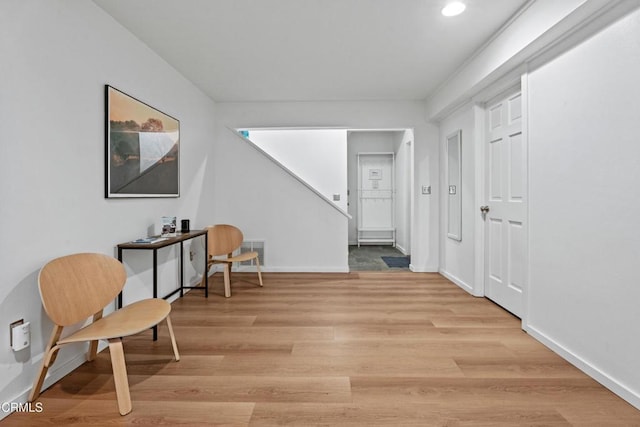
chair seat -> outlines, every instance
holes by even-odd
[[[226,224],[218,224],[207,227],[208,245],[208,252],[207,271],[204,275],[202,281],[203,286],[207,286],[207,280],[209,269],[216,264],[222,264],[224,267],[224,293],[225,297],[231,297],[231,267],[234,262],[243,262],[251,260],[255,260],[252,264],[256,268],[261,288],[263,284],[260,269],[259,253],[255,251],[241,253],[235,256],[231,256],[234,252],[244,249],[242,245],[244,237],[240,229],[232,225]]]
[[[250,260],[258,257],[258,253],[254,251],[250,252],[245,252],[233,257],[217,259],[215,258],[209,261],[211,263],[224,263],[241,262]]]
[[[167,317],[171,311],[171,307],[169,303],[162,299],[146,299],[129,305],[108,315],[68,336],[58,341],[58,344],[64,344],[74,342],[79,342],[109,339],[113,338],[133,335],[148,329],[156,325]]]
[[[238,255],[227,259],[227,261],[232,262],[241,262],[257,258],[258,257],[258,253],[254,251],[250,252],[248,252],[242,253]]]

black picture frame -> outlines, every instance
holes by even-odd
[[[156,198],[180,196],[180,124],[179,120],[109,85],[105,85],[105,146],[106,150],[105,173],[105,198]]]

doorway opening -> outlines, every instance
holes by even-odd
[[[410,256],[404,254],[392,245],[372,245],[349,245],[349,265],[350,271],[409,271],[410,263]]]
[[[413,129],[381,129],[379,130],[351,130],[347,132],[348,212],[351,217],[349,221],[349,271],[410,271],[412,209],[413,207],[412,193],[413,185]]]
[[[412,197],[414,185],[413,149],[414,129],[373,129],[309,128],[286,129],[280,128],[244,128],[236,130],[240,136],[292,176],[345,217],[345,228],[335,231],[336,235],[329,238],[346,243],[345,252],[345,263],[351,271],[410,270],[409,261],[411,250],[411,227],[413,219],[414,202]],[[392,159],[390,166],[371,164],[358,176],[360,158],[367,153],[377,158],[386,156]]]

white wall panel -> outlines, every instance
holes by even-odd
[[[344,211],[347,211],[347,130],[319,129],[270,129],[266,130],[250,130],[249,139],[279,162],[285,167],[311,186]],[[337,201],[332,198],[336,194],[340,196]]]
[[[640,37],[640,12],[636,11],[559,57],[532,71],[529,77],[530,223],[530,254],[529,331],[640,408],[640,371],[637,357],[640,351],[640,312],[637,305],[640,300],[640,274],[638,268],[640,248],[640,198],[637,191],[640,178],[640,147],[638,143],[640,100],[638,41]]]
[[[52,327],[42,308],[37,286],[37,275],[40,268],[52,258],[76,252],[100,252],[115,256],[115,244],[148,235],[163,214],[191,219],[193,229],[207,225],[215,203],[210,184],[214,177],[211,158],[215,137],[215,103],[93,3],[84,1],[31,0],[0,2],[0,55],[5,59],[0,66],[0,116],[2,120],[0,184],[0,217],[5,225],[0,243],[0,324],[4,325],[21,318],[31,322],[32,342],[30,349],[14,354],[9,347],[8,326],[0,330],[0,378],[0,402],[25,401]],[[156,199],[104,199],[104,87],[108,83],[181,121],[180,198]],[[152,296],[151,253],[125,253],[125,264],[129,278],[125,290],[125,299],[132,300]],[[161,292],[176,288],[179,251],[172,248],[160,251],[159,286]],[[85,360],[82,345],[62,350],[50,372],[59,377]],[[204,267],[201,242],[193,242],[198,255],[193,263],[185,259],[185,280],[194,284]]]
[[[443,165],[447,164],[446,138],[457,130],[461,130],[461,173],[462,179],[460,187],[462,207],[461,212],[461,240],[457,241],[447,237],[447,224],[449,203],[448,199],[447,169],[443,167],[442,193],[444,198],[441,208],[441,240],[442,256],[441,271],[449,278],[468,292],[475,293],[477,284],[475,278],[476,269],[474,264],[476,232],[474,222],[479,212],[476,208],[475,185],[475,165],[477,153],[477,143],[475,128],[476,110],[470,106],[446,118],[441,124],[440,131],[441,157]]]

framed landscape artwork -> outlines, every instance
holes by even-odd
[[[178,120],[106,84],[106,175],[105,198],[158,197],[179,197],[179,155],[180,125]]]

